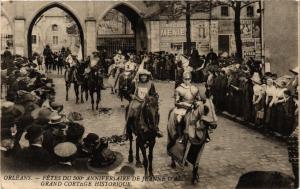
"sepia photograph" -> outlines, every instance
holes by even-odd
[[[296,0],[177,0],[173,1],[129,0],[62,0],[58,1],[42,0],[1,0],[1,76],[0,105],[1,161],[0,182],[1,189],[200,189],[295,189],[299,187],[298,121],[299,27],[300,3]]]

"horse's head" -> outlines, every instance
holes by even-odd
[[[208,99],[203,102],[202,101],[196,102],[195,102],[193,106],[194,108],[193,113],[195,121],[201,121],[204,125],[210,129],[216,129],[217,127],[217,118],[215,113],[215,109],[213,104],[211,100],[209,99]]]
[[[147,124],[149,128],[156,128],[159,123],[159,112],[158,97],[156,96],[146,96],[143,107],[142,106],[142,111],[145,123]]]

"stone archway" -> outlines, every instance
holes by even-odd
[[[102,19],[107,13],[114,9],[115,10],[116,10],[125,16],[130,22],[134,33],[135,43],[135,50],[138,51],[145,49],[147,49],[148,46],[147,45],[148,41],[147,36],[147,29],[143,19],[139,12],[136,8],[131,6],[130,4],[124,3],[117,3],[117,4],[113,6],[106,10],[102,17],[98,18],[98,21]]]
[[[32,54],[32,42],[31,44],[32,36],[32,31],[35,23],[40,16],[44,13],[50,9],[54,8],[58,8],[64,11],[69,15],[71,16],[74,21],[75,21],[79,31],[82,54],[83,58],[84,56],[84,36],[83,29],[78,18],[77,18],[73,12],[64,6],[58,3],[54,3],[47,6],[46,6],[35,15],[31,21],[27,32],[27,42],[28,52],[28,56],[29,58]]]

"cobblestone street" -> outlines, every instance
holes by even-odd
[[[180,176],[185,181],[160,182],[144,183],[144,188],[152,188],[156,189],[163,188],[200,188],[204,189],[223,188],[234,188],[240,175],[249,171],[257,170],[266,171],[279,171],[287,174],[292,175],[291,167],[288,161],[288,153],[285,144],[274,140],[244,126],[219,116],[218,119],[218,127],[211,136],[211,141],[205,147],[202,157],[199,170],[200,182],[197,186],[190,185],[191,175],[191,168],[189,167],[184,170],[179,168],[173,169],[169,168],[170,158],[166,153],[167,135],[166,127],[167,125],[167,116],[170,109],[173,105],[173,84],[166,82],[156,82],[156,87],[160,97],[160,110],[161,118],[159,128],[164,133],[164,137],[157,140],[154,150],[154,175]],[[111,114],[101,114],[97,111],[92,111],[90,102],[86,102],[82,104],[75,104],[75,98],[73,86],[69,93],[69,101],[65,102],[65,91],[64,80],[60,75],[57,79],[56,75],[54,81],[57,94],[56,101],[63,103],[65,112],[76,111],[81,113],[84,119],[82,122],[86,129],[86,133],[93,132],[101,136],[122,135],[125,121],[124,116],[124,108],[121,108],[121,101],[115,96],[110,94],[110,90],[103,91],[102,96],[102,107],[112,108]],[[124,160],[121,166],[129,163],[127,159],[129,145],[127,141],[124,145],[116,144],[109,145],[111,149],[122,153]],[[136,168],[137,174],[143,174],[143,168]],[[118,167],[115,171],[119,171]]]

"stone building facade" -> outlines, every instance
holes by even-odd
[[[28,55],[32,53],[33,47],[29,45],[32,35],[33,23],[45,12],[55,7],[64,10],[74,19],[78,26],[81,46],[84,56],[90,55],[94,51],[102,44],[98,32],[98,26],[103,22],[103,18],[113,9],[118,11],[127,17],[130,22],[133,33],[128,35],[134,36],[135,50],[146,49],[150,51],[160,51],[183,52],[185,49],[185,22],[184,17],[175,20],[171,20],[163,15],[155,18],[145,18],[149,15],[156,12],[159,6],[147,6],[144,1],[80,1],[35,1],[31,2],[17,1],[7,1],[2,2],[1,13],[7,19],[12,31],[13,41],[13,50],[15,54]],[[252,4],[248,7],[243,8],[241,14],[241,26],[244,55],[260,59],[270,58],[272,71],[281,73],[285,73],[289,68],[295,66],[297,63],[297,31],[294,26],[297,25],[297,2],[280,3],[271,1],[262,1],[262,12],[259,7],[259,2]],[[235,45],[233,23],[234,13],[232,9],[221,6],[213,9],[211,14],[201,13],[193,14],[191,18],[192,32],[191,36],[193,47],[198,49],[201,54],[206,54],[211,47],[214,51],[221,54],[225,52],[231,54],[235,52]],[[289,44],[281,43],[282,47],[279,49],[275,39],[278,35],[283,40],[288,38]],[[282,26],[281,30],[271,30],[278,18]],[[282,60],[289,60],[287,69],[279,69]],[[290,18],[288,21],[283,21],[286,16]],[[288,46],[292,46],[292,50],[286,50]],[[279,53],[282,48],[285,53]],[[279,7],[281,11],[276,11]],[[278,52],[281,56],[277,56]]]

